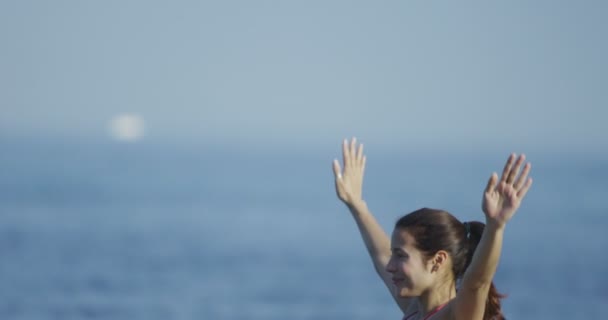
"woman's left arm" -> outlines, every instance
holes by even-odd
[[[475,251],[471,262],[464,275],[463,280],[452,307],[452,319],[483,319],[488,293],[497,268],[501,252],[504,232],[506,224],[516,212],[532,183],[532,179],[527,177],[532,165],[527,163],[520,172],[521,165],[525,162],[525,155],[518,156],[511,154],[504,168],[500,182],[496,173],[493,173],[489,180],[483,195],[482,208],[486,218],[486,225],[479,243]]]

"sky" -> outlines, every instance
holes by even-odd
[[[500,2],[360,1],[1,1],[0,10],[0,137],[77,137],[94,140],[113,139],[109,131],[112,119],[123,113],[138,115],[145,124],[144,141],[173,141],[227,145],[306,146],[334,145],[346,137],[355,136],[372,144],[440,148],[518,147],[589,152],[608,150],[604,123],[608,120],[608,41],[608,3],[604,1],[504,1]]]

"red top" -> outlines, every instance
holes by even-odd
[[[427,320],[428,319],[447,305],[447,303],[442,305],[441,305],[436,308],[426,315],[423,320]],[[411,318],[419,312],[416,311],[408,316],[404,316],[403,320],[407,320]]]

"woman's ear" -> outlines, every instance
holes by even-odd
[[[432,272],[436,272],[437,271],[445,265],[447,264],[447,261],[449,256],[447,252],[443,250],[439,250],[433,257],[431,260],[432,266]]]

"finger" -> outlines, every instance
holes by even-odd
[[[497,174],[494,171],[488,181],[485,191],[487,193],[494,191],[498,178]]]
[[[343,163],[345,167],[347,167],[349,163],[349,156],[348,141],[346,138],[343,142],[343,147],[342,145],[343,153]]]
[[[358,148],[357,155],[357,163],[361,164],[362,159],[363,155],[363,144],[360,144]]]
[[[363,156],[362,159],[361,174],[363,176],[364,176],[365,168],[366,160],[366,156]]]
[[[523,199],[530,188],[533,182],[532,178],[528,178],[525,183],[523,187],[519,190],[517,194],[519,199]]]
[[[514,185],[515,190],[520,190],[527,179],[527,177],[531,169],[531,165],[530,163],[526,163],[526,164],[523,169],[523,170],[515,182]]]
[[[336,159],[334,159],[333,163],[333,167],[334,175],[336,179],[341,179],[342,177],[342,175],[340,165],[338,160]]]
[[[513,152],[509,157],[506,163],[502,173],[500,181],[503,182],[505,182],[513,164],[513,162],[515,158],[515,154]]]
[[[497,191],[501,194],[505,193],[510,185],[505,182],[500,182],[497,188]]]
[[[350,146],[349,155],[350,156],[349,161],[351,161],[351,164],[354,164],[356,159],[356,146],[357,142],[356,137],[353,137],[351,140]]]
[[[512,184],[520,170],[520,168],[525,159],[525,155],[521,154],[517,159],[514,166],[511,169],[506,180],[507,184]]]
[[[515,202],[514,201],[516,198],[517,193],[516,192],[512,185],[505,185],[504,193],[511,202]]]

